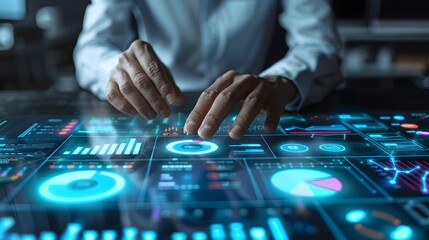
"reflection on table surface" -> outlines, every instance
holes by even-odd
[[[429,193],[427,187],[427,178],[429,174],[429,112],[375,112],[316,114],[284,114],[275,132],[269,135],[263,132],[263,116],[258,116],[242,139],[238,141],[228,137],[228,130],[235,118],[234,113],[228,116],[212,139],[204,139],[183,133],[183,126],[187,112],[177,112],[168,118],[147,120],[140,116],[83,114],[79,115],[12,115],[0,117],[0,239],[255,239],[421,239],[427,234]]]

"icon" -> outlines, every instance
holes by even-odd
[[[47,200],[54,202],[71,204],[76,203],[82,203],[95,202],[112,196],[118,193],[125,185],[125,180],[120,176],[112,172],[102,171],[89,170],[85,171],[76,171],[58,175],[49,179],[42,184],[39,189],[40,195]]]
[[[343,146],[339,144],[323,144],[319,146],[319,150],[320,149],[327,152],[333,152],[337,153],[338,152],[342,152],[346,150],[347,149]]]
[[[374,210],[369,213],[359,209],[348,212],[345,217],[346,221],[354,224],[353,229],[357,231],[360,234],[368,238],[373,239],[386,239],[386,237],[397,240],[402,240],[411,239],[413,235],[413,231],[412,228],[406,225],[401,225],[402,220],[395,216],[388,213],[382,211]],[[364,221],[369,219],[378,219],[390,224],[394,227],[391,232],[387,232],[372,228],[373,226],[377,226],[377,224],[369,224],[365,225]],[[388,236],[385,235],[388,234]]]
[[[214,152],[218,149],[218,146],[214,143],[208,141],[194,140],[179,140],[181,141],[176,141],[169,143],[166,147],[167,150],[173,153],[181,154],[186,155],[191,155],[208,154]]]
[[[287,143],[289,144],[284,144],[280,147],[282,151],[293,153],[302,153],[307,151],[310,149],[306,146],[301,144],[291,143]]]
[[[429,136],[429,132],[427,131],[416,131],[416,134],[420,136],[425,136],[425,137]]]
[[[400,127],[408,129],[416,129],[420,127],[416,124],[408,123],[402,123],[404,124],[400,124]]]
[[[297,196],[312,197],[325,197],[332,196],[341,191],[343,187],[341,181],[329,174],[324,172],[320,171],[305,169],[292,169],[290,170],[284,170],[277,173],[272,176],[271,181],[272,184],[279,189],[289,194]]]

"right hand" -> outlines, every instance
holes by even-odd
[[[108,84],[106,94],[107,99],[115,108],[124,113],[132,115],[140,114],[144,116],[148,119],[154,119],[158,113],[164,118],[169,116],[171,112],[169,104],[182,105],[186,100],[185,96],[176,85],[171,74],[164,64],[158,58],[150,44],[140,40],[135,40],[127,50],[120,55],[117,65],[113,71]]]

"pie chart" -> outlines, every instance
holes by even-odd
[[[86,171],[76,171],[58,175],[50,178],[41,185],[39,189],[39,194],[45,199],[52,202],[67,204],[88,203],[102,200],[117,194],[121,190],[122,190],[125,184],[125,180],[118,174],[111,172],[90,170]]]
[[[166,145],[166,149],[170,152],[178,154],[187,155],[195,155],[206,154],[214,152],[218,149],[218,145],[209,141],[195,140],[187,139],[189,140],[181,140],[172,142]]]
[[[343,187],[342,183],[339,179],[328,173],[321,171],[306,169],[292,169],[288,170],[284,170],[276,173],[271,177],[271,182],[274,187],[288,194],[296,196],[309,197],[325,197],[332,196],[342,191]]]

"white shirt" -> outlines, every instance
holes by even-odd
[[[259,74],[260,76],[277,75],[285,77],[294,82],[300,94],[290,108],[296,110],[306,104],[318,101],[342,82],[339,66],[339,54],[341,45],[335,30],[328,0],[169,0],[92,0],[85,13],[84,24],[75,51],[74,56],[78,81],[82,87],[91,91],[101,99],[105,99],[105,92],[110,75],[116,64],[120,53],[127,49],[137,34],[139,38],[150,43],[161,60],[171,71],[176,82],[182,91],[201,91],[208,87],[221,75],[232,68],[242,73]],[[267,69],[262,69],[277,19],[287,32],[287,42],[289,50],[285,57]],[[138,30],[136,34],[130,21],[132,14],[135,16]],[[282,3],[283,10],[279,16],[275,15]]]

